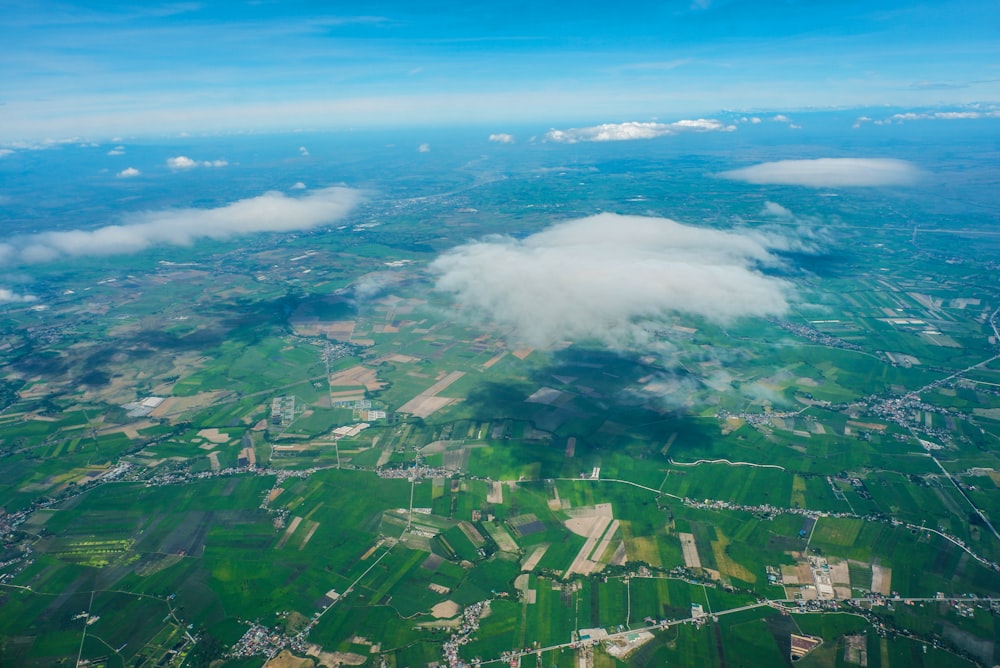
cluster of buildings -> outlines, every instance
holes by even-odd
[[[394,414],[390,413],[383,409],[376,408],[371,400],[367,399],[346,399],[333,402],[333,407],[351,409],[355,415],[355,419],[361,419],[371,423],[380,420],[390,420],[390,422],[395,420]]]
[[[402,468],[380,468],[376,469],[376,473],[380,478],[391,479],[411,479],[415,480],[435,478],[448,478],[456,473],[453,469],[442,467],[434,467],[418,464],[414,466]]]
[[[229,467],[215,471],[192,472],[185,470],[168,471],[158,474],[147,479],[145,485],[147,487],[182,484],[196,480],[206,479],[216,477],[223,477],[241,474],[248,470],[235,467]],[[256,470],[263,474],[266,470]]]
[[[347,400],[334,401],[333,406],[339,408],[347,408],[357,412],[370,410],[374,407],[372,401],[367,399],[347,399]]]
[[[273,398],[271,409],[271,425],[278,427],[287,427],[294,421],[295,411],[295,398],[292,394]]]
[[[719,510],[736,510],[754,513],[764,518],[769,519],[782,514],[796,514],[813,518],[824,517],[841,517],[856,518],[856,514],[848,512],[833,512],[812,510],[804,508],[780,507],[769,504],[746,505],[724,500],[709,500],[699,501],[685,497],[682,501],[686,506],[700,509]]]
[[[151,396],[145,398],[138,402],[132,402],[122,405],[122,408],[126,410],[128,417],[133,418],[147,417],[166,400],[162,397]]]
[[[845,479],[852,487],[858,496],[863,499],[870,500],[873,498],[866,485],[860,478],[854,477],[843,477],[842,475],[841,479]]]
[[[464,668],[471,665],[478,665],[478,661],[468,665],[459,656],[459,648],[470,641],[473,633],[478,630],[480,618],[489,611],[489,601],[482,601],[466,607],[463,611],[459,627],[449,640],[443,644],[444,659],[446,664],[449,668]]]
[[[812,613],[821,612],[835,612],[841,609],[841,601],[834,599],[800,599],[795,601],[794,607],[788,607],[785,601],[768,601],[768,604],[775,609],[785,612]]]
[[[229,658],[245,658],[263,655],[271,659],[283,650],[287,649],[299,655],[305,655],[309,649],[309,644],[302,633],[292,636],[256,623],[253,623],[244,635],[233,645],[228,654]]]
[[[327,363],[333,362],[342,358],[356,354],[356,347],[350,345],[345,343],[339,343],[327,342],[324,349],[322,356],[323,361]]]
[[[731,418],[737,418],[753,426],[763,425],[768,426],[774,426],[773,418],[792,418],[798,416],[798,411],[773,411],[759,412],[743,411],[735,414],[721,408],[716,414],[716,418],[724,422]]]
[[[335,428],[332,433],[334,434],[336,440],[343,438],[350,438],[356,436],[362,431],[370,427],[370,424],[364,422],[352,425],[347,425]]]
[[[815,343],[829,347],[842,349],[860,351],[864,349],[860,346],[819,331],[814,328],[798,324],[785,321],[773,321],[776,325],[789,332]]]
[[[878,416],[904,427],[918,427],[922,426],[917,419],[920,412],[947,412],[939,407],[923,402],[917,393],[909,393],[904,395],[883,399],[872,397],[868,399],[868,406],[872,413]]]

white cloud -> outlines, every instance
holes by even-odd
[[[901,124],[905,122],[924,120],[972,120],[977,119],[1000,118],[1000,109],[988,109],[984,110],[937,111],[897,113],[882,119],[875,119],[865,116],[858,117],[852,127],[858,128],[869,121],[875,125],[882,125]]]
[[[418,146],[418,152],[422,153],[426,153],[430,152],[430,145],[427,143],[423,143]]]
[[[167,159],[167,165],[172,169],[188,169],[196,167],[199,163],[185,156],[178,156],[176,157],[171,157]]]
[[[802,126],[793,122],[790,117],[784,114],[777,114],[769,119],[769,120],[773,122],[783,123],[787,124],[790,129],[801,129]],[[756,123],[760,123],[761,119],[757,118],[754,122]]]
[[[23,303],[37,301],[37,297],[30,295],[24,295],[16,293],[7,288],[0,287],[0,304],[13,303]]]
[[[790,218],[794,217],[791,211],[782,205],[770,201],[766,201],[762,213],[764,215],[782,218]]]
[[[189,169],[197,167],[224,167],[228,165],[228,162],[224,160],[204,161],[196,161],[185,156],[170,157],[166,160],[168,167],[175,170],[180,170]]]
[[[291,186],[290,190],[305,190],[307,187],[304,183],[300,181],[301,182],[297,182]]]
[[[124,146],[116,146],[108,151],[106,155],[113,156],[119,156],[125,154]]]
[[[552,129],[546,135],[547,140],[561,143],[620,141],[648,139],[687,132],[734,131],[735,127],[713,119],[698,119],[694,120],[682,120],[667,124],[656,122],[628,122],[562,130]]]
[[[129,178],[138,176],[142,173],[138,169],[131,167],[126,168],[117,173],[117,178]]]
[[[996,117],[1000,115],[995,112],[986,114],[979,112],[937,112],[932,116],[936,119],[950,120],[963,119],[974,119],[986,117]]]
[[[304,157],[307,157],[311,154],[305,146],[300,146],[298,150],[299,150],[300,155]]]
[[[351,286],[351,291],[353,298],[356,302],[363,302],[374,298],[387,290],[400,284],[405,279],[405,275],[400,272],[387,272],[374,272],[364,275]]]
[[[652,346],[653,331],[676,312],[698,315],[721,323],[743,316],[779,315],[787,310],[792,291],[791,283],[759,272],[758,266],[781,264],[771,250],[792,246],[786,238],[754,232],[744,233],[689,226],[664,218],[603,214],[562,223],[521,240],[498,236],[460,246],[441,255],[429,268],[437,275],[436,289],[450,294],[464,315],[499,328],[513,343],[545,348],[563,340],[594,339],[616,349]]]
[[[14,149],[35,151],[36,150],[47,150],[71,144],[86,145],[80,143],[79,137],[67,137],[65,138],[48,138],[38,141],[27,141],[23,140],[8,142],[6,145]]]
[[[240,235],[263,232],[284,232],[311,228],[338,220],[347,215],[360,199],[360,192],[351,189],[335,187],[314,191],[302,197],[293,198],[278,192],[270,192],[213,209],[181,209],[144,212],[129,217],[125,223],[86,230],[53,231],[13,238],[0,246],[0,261],[41,262],[76,256],[127,254],[162,245],[176,245],[189,246],[202,239],[225,239]]]
[[[498,143],[507,144],[511,144],[515,142],[515,138],[512,134],[504,133],[495,133],[489,135],[489,141]]]
[[[0,158],[8,156],[14,153],[15,151],[11,149],[4,148],[0,148]]]
[[[892,159],[836,158],[823,158],[811,160],[787,160],[763,163],[739,169],[727,171],[720,174],[724,178],[756,184],[776,184],[818,187],[879,186],[906,185],[914,182],[920,177],[920,170],[910,162]]]

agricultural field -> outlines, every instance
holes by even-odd
[[[858,191],[818,199],[777,185],[766,192],[705,176],[728,166],[723,156],[638,155],[625,160],[582,145],[567,153],[475,171],[473,155],[458,147],[418,186],[398,174],[338,227],[118,256],[81,258],[71,274],[51,265],[36,266],[42,303],[0,305],[0,531],[0,665],[261,666],[270,658],[310,665],[417,666],[519,660],[521,666],[750,666],[798,664],[805,666],[974,666],[1000,662],[996,619],[1000,609],[1000,380],[996,238],[985,234],[962,255],[925,240],[906,221],[929,219],[943,237],[969,222],[940,200],[907,191],[883,193],[891,208]],[[658,313],[656,325],[622,346],[609,346],[597,331],[533,346],[513,338],[509,321],[483,319],[437,286],[436,258],[471,239],[506,233],[514,241],[599,210],[700,222],[713,230],[752,227],[765,236],[786,223],[760,220],[762,207],[777,200],[816,214],[809,253],[784,249],[780,266],[766,267],[799,295],[780,316],[719,319],[682,310]],[[375,169],[359,161],[350,169],[375,180]]]

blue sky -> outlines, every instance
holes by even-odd
[[[513,124],[536,123],[556,125],[697,118],[723,110],[786,111],[809,108],[879,106],[940,109],[1000,101],[1000,4],[995,0],[960,0],[947,2],[699,0],[615,3],[436,1],[311,2],[183,2],[164,4],[93,2],[8,2],[0,30],[0,141],[74,136],[95,138],[156,134],[461,124],[491,125],[500,131]]]

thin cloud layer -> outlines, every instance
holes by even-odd
[[[615,349],[652,346],[653,333],[671,314],[689,313],[722,323],[744,316],[779,315],[787,310],[792,288],[789,282],[761,273],[759,266],[781,264],[773,250],[791,247],[790,241],[779,237],[693,227],[663,218],[615,215],[606,213],[560,224],[521,240],[498,236],[456,247],[436,259],[429,268],[437,275],[436,289],[451,295],[462,311],[476,321],[497,325],[514,344],[545,348],[564,340],[595,339]]]
[[[37,301],[37,297],[30,295],[16,293],[7,288],[0,287],[0,304],[20,303],[24,303]]]
[[[734,131],[737,127],[712,119],[697,119],[695,120],[682,120],[667,124],[656,122],[626,122],[614,124],[603,124],[595,126],[562,130],[552,129],[546,135],[546,140],[562,143],[621,141],[647,139],[690,132]]]
[[[515,142],[515,138],[512,134],[506,133],[494,133],[489,135],[489,141],[497,143],[507,144],[511,144]]]
[[[173,245],[188,246],[205,239],[225,239],[240,235],[264,232],[284,232],[307,229],[338,220],[347,215],[360,199],[360,192],[351,189],[336,187],[316,191],[302,197],[290,197],[278,192],[271,192],[213,209],[180,209],[145,212],[134,215],[124,224],[106,226],[90,230],[53,231],[18,237],[0,245],[0,263],[27,263],[51,261],[64,257],[134,253],[155,246]]]
[[[921,176],[918,168],[908,161],[890,159],[831,158],[808,160],[787,160],[763,163],[739,169],[722,172],[720,177],[762,185],[797,185],[815,187],[848,187],[908,185],[913,183]]]
[[[1000,109],[988,109],[986,110],[959,110],[924,112],[913,112],[897,113],[882,119],[876,119],[866,116],[858,117],[852,127],[856,129],[867,123],[871,123],[875,125],[885,125],[900,124],[911,121],[932,120],[970,120],[992,118],[1000,118]]]

